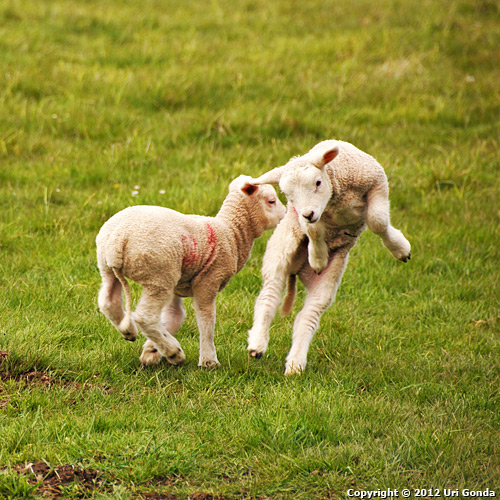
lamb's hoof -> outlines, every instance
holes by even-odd
[[[256,350],[250,350],[249,353],[250,356],[255,358],[258,359],[262,358],[262,357],[264,353]]]
[[[203,368],[214,369],[216,369],[220,367],[220,362],[219,364],[218,360],[205,360],[200,362],[199,363],[198,367],[199,366]]]
[[[144,349],[140,357],[141,363],[145,366],[151,366],[159,364],[162,358],[162,356],[156,348],[149,348],[149,347]]]
[[[171,355],[166,358],[169,363],[175,366],[181,366],[185,361],[185,355],[182,349],[178,347],[178,349],[175,353]]]
[[[323,271],[327,268],[329,261],[327,256],[326,258],[322,259],[311,259],[310,258],[309,263],[315,274],[320,275],[322,271]]]
[[[327,260],[325,265],[322,264],[318,266],[311,266],[313,270],[316,275],[320,275],[326,268],[328,264],[328,261]]]
[[[285,369],[285,376],[299,375],[302,374],[306,366],[300,363],[295,363],[291,362],[293,363],[287,363]]]
[[[138,331],[134,321],[132,320],[128,320],[125,316],[117,327],[118,330],[122,335],[125,340],[132,342],[136,340],[138,335]]]
[[[407,261],[411,259],[411,252],[409,252],[409,254],[404,256],[400,258],[401,261],[406,263]]]

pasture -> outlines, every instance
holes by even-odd
[[[2,0],[0,10],[0,499],[36,498],[155,499],[345,499],[349,490],[420,488],[494,490],[500,496],[500,249],[500,8],[495,0],[408,1],[184,0]],[[95,237],[102,224],[117,211],[134,204],[164,205],[185,213],[216,215],[231,180],[239,174],[259,175],[328,138],[344,139],[375,157],[384,166],[391,185],[392,221],[412,242],[412,260],[406,264],[394,260],[375,235],[365,232],[353,251],[334,305],[325,313],[309,352],[309,363],[303,376],[283,377],[294,317],[305,295],[300,289],[292,315],[274,320],[268,353],[260,360],[247,358],[246,339],[261,282],[260,267],[268,233],[257,242],[247,265],[218,297],[215,341],[221,368],[207,371],[197,367],[198,333],[190,301],[186,300],[187,320],[177,336],[188,358],[184,367],[140,368],[141,341],[126,343],[96,307],[100,279],[95,260]]]

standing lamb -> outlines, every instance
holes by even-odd
[[[229,193],[216,217],[185,215],[166,208],[154,206],[137,206],[127,208],[110,218],[102,227],[96,239],[98,264],[102,279],[98,301],[99,307],[126,340],[134,341],[137,336],[137,324],[147,338],[139,360],[145,365],[158,364],[164,356],[172,365],[181,365],[185,359],[185,354],[174,335],[181,326],[185,317],[182,298],[192,296],[200,335],[199,367],[214,367],[219,365],[214,344],[216,296],[227,284],[232,276],[241,270],[249,257],[254,239],[260,237],[265,230],[274,228],[285,215],[285,208],[278,198],[272,186],[257,186],[249,182],[251,177],[240,176],[229,185]],[[142,285],[143,291],[135,312],[131,314],[131,299],[129,285],[125,277]],[[125,293],[126,313],[124,313],[122,301],[122,288]]]
[[[306,366],[308,348],[319,323],[321,315],[333,302],[348,260],[348,255],[367,225],[371,231],[380,236],[384,244],[396,259],[406,262],[411,256],[410,244],[400,231],[391,226],[389,217],[388,182],[383,169],[375,159],[346,142],[329,140],[317,144],[305,155],[293,158],[285,165],[274,169],[260,176],[254,183],[278,184],[288,199],[287,214],[268,242],[263,262],[263,287],[256,301],[253,326],[249,332],[248,347],[251,357],[260,358],[266,350],[269,342],[269,328],[281,300],[281,294],[288,281],[288,291],[283,303],[283,313],[288,314],[291,310],[295,294],[297,274],[307,290],[307,296],[303,307],[296,317],[293,328],[292,347],[287,357],[285,375],[290,375],[302,372]]]

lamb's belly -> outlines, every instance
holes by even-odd
[[[192,287],[190,283],[180,283],[175,287],[174,291],[175,295],[176,295],[180,297],[192,297],[193,295]]]
[[[320,219],[328,226],[340,228],[345,227],[351,227],[363,225],[365,223],[366,213],[366,205],[361,203],[354,203],[348,206],[338,207],[327,207]]]
[[[181,297],[193,297],[193,289],[192,282],[196,275],[196,272],[190,273],[186,273],[185,270],[179,281],[175,287],[174,292],[177,295]]]
[[[191,275],[187,277],[183,276],[177,284],[174,290],[175,294],[181,297],[193,297],[193,280],[196,284],[197,278],[203,279],[203,275]],[[224,289],[230,280],[230,277],[227,277],[218,284],[218,292]],[[213,285],[212,281],[208,281],[207,286]]]
[[[351,226],[347,227],[328,227],[325,234],[325,240],[328,247],[332,250],[349,245],[354,245],[359,237],[359,235],[364,231],[364,226]]]
[[[358,205],[356,206],[347,207],[335,212],[329,212],[324,213],[321,219],[325,225],[325,239],[330,249],[336,248],[350,244],[354,244],[359,236],[365,228],[365,207]]]

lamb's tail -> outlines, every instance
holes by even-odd
[[[130,287],[128,282],[125,278],[121,270],[117,268],[112,268],[114,273],[116,277],[120,282],[123,288],[125,296],[125,315],[119,324],[118,329],[125,339],[133,341],[137,338],[137,329],[132,319],[131,302],[131,298]]]
[[[282,311],[283,315],[287,315],[291,312],[295,298],[296,294],[296,274],[292,274],[288,276],[287,288],[287,292],[282,305]]]

